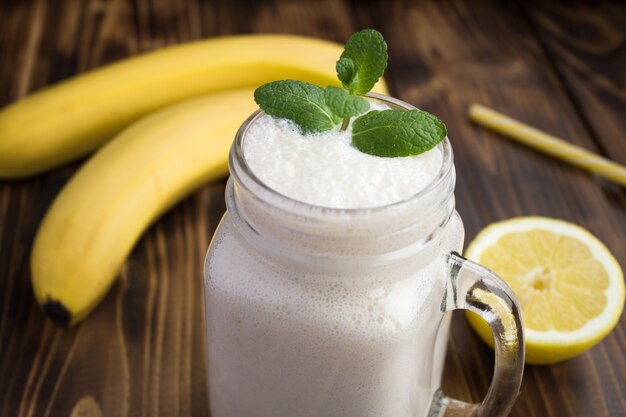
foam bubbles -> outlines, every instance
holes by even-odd
[[[310,135],[302,135],[296,125],[286,119],[276,119],[264,114],[250,126],[244,139],[244,156],[251,169],[262,182],[282,194],[301,201],[320,206],[336,208],[362,208],[380,206],[404,200],[417,193],[434,180],[442,164],[442,152],[436,148],[420,155],[400,158],[383,158],[362,153],[351,145],[352,126],[342,133],[337,126],[333,131]],[[371,110],[379,110],[387,108],[384,104],[371,103]]]

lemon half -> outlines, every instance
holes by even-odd
[[[508,283],[518,298],[522,312],[526,343],[526,362],[532,364],[550,364],[570,358],[587,350],[597,343],[615,327],[624,308],[625,292],[623,273],[617,261],[604,244],[586,230],[576,225],[556,219],[541,217],[520,217],[492,224],[480,232],[464,253],[466,257],[481,264],[494,271]],[[486,322],[474,313],[467,313],[468,320],[484,341],[493,347],[493,335]]]

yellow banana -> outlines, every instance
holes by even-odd
[[[322,85],[336,84],[335,63],[342,51],[342,46],[327,41],[290,35],[244,35],[200,41],[166,48],[122,61],[76,77],[39,91],[0,110],[0,178],[17,178],[39,173],[89,153],[135,120],[155,110],[191,97],[234,88],[255,87],[270,81],[289,78],[303,80]],[[384,85],[379,85],[378,91],[385,92]]]
[[[253,88],[212,94],[175,105],[148,116],[129,127],[101,149],[75,174],[62,190],[47,213],[37,233],[31,257],[32,283],[37,300],[46,314],[59,324],[71,325],[82,319],[107,292],[123,263],[143,231],[164,211],[203,183],[227,173],[227,155],[237,129],[257,107],[253,99]]]

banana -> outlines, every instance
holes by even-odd
[[[327,41],[290,35],[242,35],[194,42],[166,48],[122,61],[67,80],[41,90],[10,105],[0,111],[0,178],[19,178],[39,173],[90,153],[135,120],[162,107],[196,96],[229,89],[258,86],[269,81],[288,78],[304,80],[322,85],[336,85],[335,63],[342,52],[342,46]],[[379,84],[378,92],[385,92],[384,85]]]
[[[227,159],[230,146],[238,128],[247,117],[258,108],[253,99],[253,88],[212,94],[175,105],[148,116],[132,125],[95,153],[67,183],[51,206],[37,232],[31,256],[31,276],[35,295],[44,312],[59,325],[74,325],[94,308],[112,284],[122,264],[145,229],[164,211],[205,182],[228,173]]]

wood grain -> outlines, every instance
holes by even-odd
[[[543,46],[549,59],[590,133],[598,142],[600,150],[609,157],[626,165],[626,148],[623,140],[626,129],[626,62],[626,9],[617,2],[558,4],[537,2],[526,8],[529,19]]]
[[[386,77],[395,95],[440,116],[448,125],[454,148],[458,175],[457,206],[465,222],[469,240],[487,223],[518,215],[545,215],[573,221],[589,229],[608,245],[622,265],[626,264],[626,193],[587,174],[469,124],[465,114],[468,102],[477,101],[626,164],[624,104],[626,95],[625,8],[617,3],[560,5],[555,3],[526,6],[490,1],[277,1],[268,2],[184,0],[180,1],[33,0],[0,4],[0,106],[34,90],[61,79],[135,54],[192,39],[235,33],[283,32],[321,37],[342,42],[355,30],[370,26],[382,30],[390,45],[390,66]],[[0,416],[209,416],[205,376],[202,270],[204,252],[224,210],[224,182],[209,184],[161,218],[139,242],[110,293],[90,317],[75,329],[59,330],[46,321],[36,306],[29,280],[29,252],[36,229],[53,197],[78,167],[80,162],[29,180],[0,182]],[[522,390],[512,416],[626,416],[626,320],[623,316],[616,330],[592,350],[573,360],[547,367],[527,366]],[[442,387],[451,397],[478,402],[486,392],[493,368],[493,353],[478,340],[461,315],[454,317]]]

